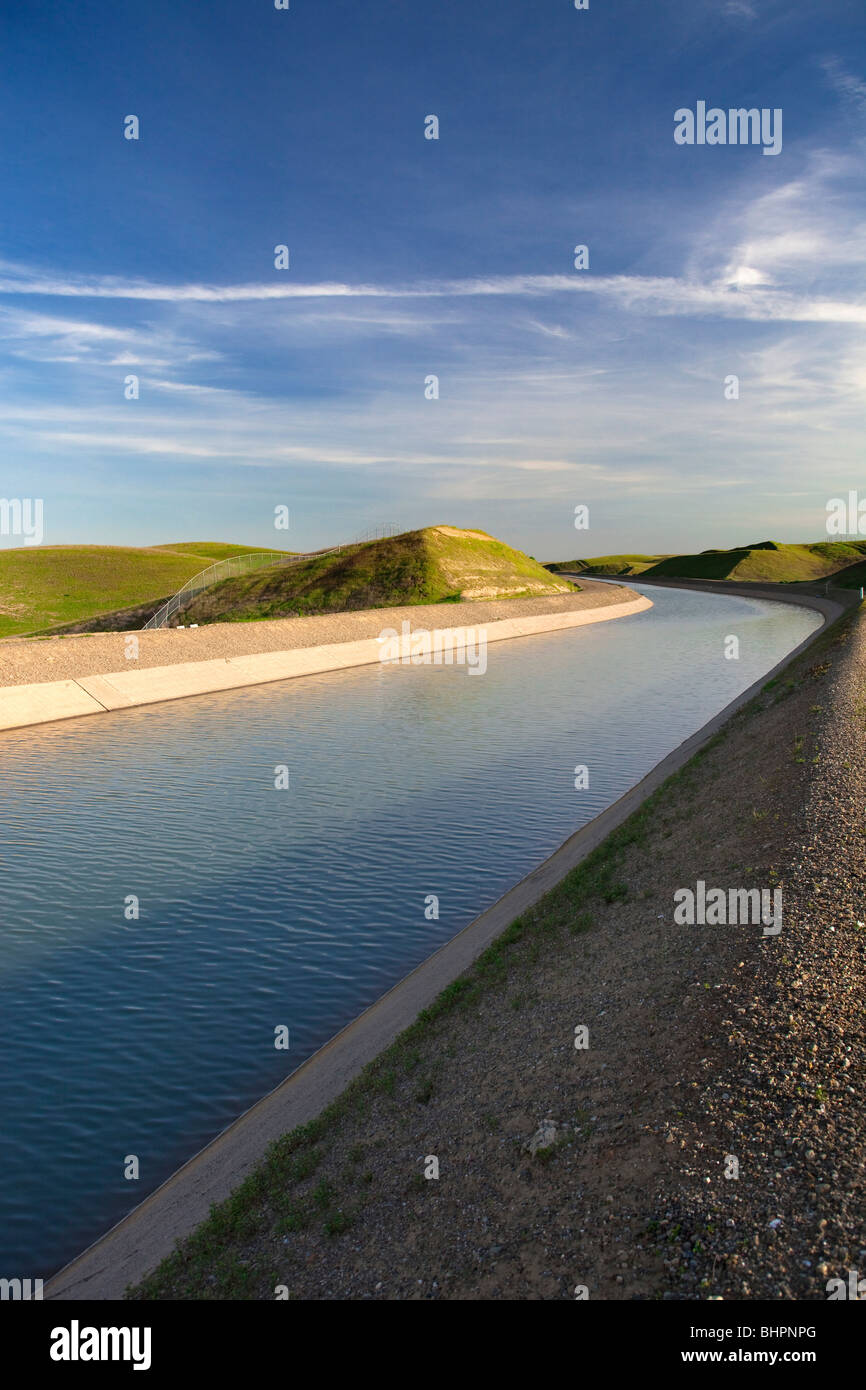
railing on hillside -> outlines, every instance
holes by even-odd
[[[375,540],[384,539],[398,534],[398,526],[394,523],[384,523],[371,528],[360,534],[349,544],[357,544],[366,543]]]
[[[264,552],[251,552],[221,560],[201,571],[189,580],[150,617],[141,630],[154,630],[166,626],[172,616],[206,589],[229,578],[234,578],[260,569],[295,564],[326,555],[335,554],[354,545],[391,536],[397,532],[396,524],[386,523],[370,529],[352,540],[333,547],[306,553]]]

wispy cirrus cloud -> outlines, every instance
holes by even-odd
[[[866,117],[866,82],[860,77],[849,72],[839,58],[831,57],[823,60],[821,65],[832,88],[845,102],[850,104],[860,116]]]
[[[11,356],[35,362],[78,364],[97,366],[137,365],[163,369],[199,361],[214,361],[219,355],[212,350],[203,350],[193,342],[180,336],[171,327],[151,328],[125,324],[114,324],[0,307],[0,342]]]
[[[482,298],[544,298],[582,294],[599,296],[628,311],[658,316],[696,315],[771,321],[866,323],[866,301],[850,301],[821,296],[806,296],[766,285],[760,276],[738,280],[725,276],[710,282],[667,276],[615,275],[595,276],[584,271],[569,275],[520,275],[395,285],[374,285],[330,282],[228,285],[129,283],[115,278],[64,279],[22,271],[11,274],[0,279],[0,294],[127,300],[170,303],[236,303],[259,301],[374,298],[400,300]]]

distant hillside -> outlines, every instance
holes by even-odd
[[[179,542],[151,548],[155,550],[192,554],[212,563],[238,555],[242,555],[272,550],[288,554],[294,553],[290,551],[281,551],[280,547],[265,547],[214,542]]]
[[[260,547],[206,542],[147,548],[104,546],[41,546],[0,549],[0,637],[43,631],[56,626],[75,624],[117,609],[132,609],[149,603],[155,608],[193,576],[224,555],[257,551]]]
[[[698,554],[667,557],[645,571],[647,577],[674,577],[745,582],[799,582],[820,580],[836,573],[845,567],[866,557],[866,542],[822,542],[811,544],[786,544],[771,542],[761,542],[751,547],[707,551]]]
[[[246,621],[300,614],[315,614],[371,608],[499,597],[521,597],[571,592],[575,586],[553,577],[541,564],[483,532],[442,525],[353,546],[339,552],[223,582],[202,593],[177,616],[184,622]]]
[[[655,556],[623,554],[574,560],[569,562],[556,562],[545,566],[552,572],[568,571],[585,573],[589,576],[596,575],[638,575],[665,557]]]
[[[838,584],[854,587],[864,582],[854,572],[866,556],[866,541],[850,541],[785,544],[766,540],[731,549],[710,549],[700,553],[666,556],[626,555],[605,556],[548,565],[551,572],[570,571],[577,573],[679,578],[744,582],[802,582],[819,580],[839,574]]]

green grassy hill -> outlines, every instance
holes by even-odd
[[[811,544],[784,544],[772,542],[761,542],[750,547],[708,551],[700,554],[669,557],[645,570],[647,577],[674,577],[743,582],[776,582],[785,583],[814,581],[826,578],[849,565],[863,559],[866,554],[866,542],[822,542]]]
[[[806,544],[786,544],[769,541],[759,541],[746,546],[729,549],[710,549],[700,553],[666,556],[626,555],[603,556],[549,565],[553,572],[568,571],[588,574],[681,578],[738,582],[814,582],[839,573],[839,585],[856,587],[865,581],[859,576],[866,551],[866,541],[831,541]]]
[[[569,562],[557,562],[546,567],[555,572],[570,571],[585,573],[589,576],[594,574],[603,575],[637,575],[654,565],[660,560],[668,557],[624,554],[596,557],[589,559],[580,559]]]
[[[427,603],[442,603],[462,599],[548,595],[572,591],[574,586],[553,576],[536,561],[483,532],[438,526],[349,547],[341,552],[223,582],[202,593],[179,615],[184,622],[240,621]]]
[[[246,553],[260,548],[206,542],[147,548],[103,546],[46,546],[0,549],[0,637],[43,631],[55,626],[79,622],[107,612],[165,599],[179,589],[188,579],[227,554]]]
[[[269,548],[281,552],[281,547],[266,547],[238,545],[229,543],[207,542],[181,542],[150,548],[155,551],[166,551],[194,555],[203,559],[206,565],[208,559],[212,563],[238,555],[254,553],[266,553]],[[282,551],[281,553],[291,554],[291,551]]]

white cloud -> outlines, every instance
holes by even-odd
[[[293,283],[214,286],[140,284],[109,278],[102,280],[59,280],[46,276],[10,276],[0,280],[0,294],[120,299],[178,303],[221,303],[366,297],[410,300],[478,298],[539,298],[585,294],[600,297],[629,312],[662,317],[684,315],[707,316],[753,320],[826,321],[866,323],[866,302],[819,296],[805,296],[794,291],[767,291],[759,265],[755,273],[761,277],[741,286],[734,296],[724,275],[711,281],[672,277],[619,275],[597,276],[576,271],[573,275],[517,275],[389,286],[326,283],[306,284]],[[771,246],[746,247],[742,258],[747,265],[756,265],[760,251],[772,256]]]
[[[832,87],[841,98],[852,106],[860,116],[866,116],[866,82],[846,70],[838,58],[826,58],[822,63],[822,67]]]
[[[96,366],[147,365],[164,369],[173,364],[187,363],[205,356],[212,360],[217,354],[196,352],[194,344],[180,337],[170,328],[135,327],[124,324],[115,325],[52,314],[4,308],[0,310],[0,342],[8,342],[10,354],[18,358],[38,362],[75,362]]]

